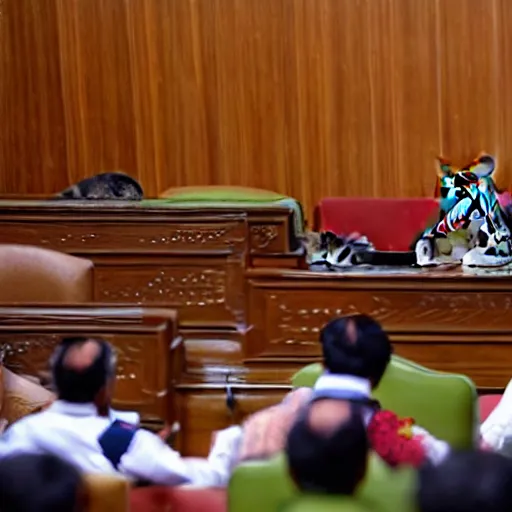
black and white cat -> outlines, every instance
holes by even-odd
[[[308,263],[312,265],[325,265],[329,267],[346,267],[360,264],[364,262],[362,257],[363,253],[374,250],[372,244],[368,241],[366,237],[352,236],[339,236],[332,232],[329,231],[320,233],[309,233],[306,244],[308,255]]]

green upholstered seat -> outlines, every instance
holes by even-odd
[[[320,495],[318,496],[305,496],[293,501],[290,505],[283,508],[284,512],[315,512],[319,511],[324,512],[372,512],[372,509],[368,508],[352,498],[338,498]]]
[[[394,411],[401,416],[412,417],[422,426],[438,437],[459,448],[473,447],[478,429],[477,400],[476,390],[471,380],[463,376],[436,372],[394,355],[392,360],[374,396],[379,399],[384,407]],[[234,472],[229,488],[229,512],[245,512],[289,510],[293,512],[308,512],[313,506],[316,511],[331,510],[337,498],[318,497],[299,494],[288,475],[284,456],[279,456],[271,460],[241,464]],[[338,510],[364,510],[365,506],[370,510],[386,512],[406,512],[414,510],[415,471],[407,469],[398,471],[390,469],[378,456],[372,454],[367,475],[355,498],[340,498]],[[294,387],[313,386],[322,371],[321,364],[312,364],[297,373],[292,380]],[[342,508],[349,503],[352,508]]]
[[[446,441],[456,448],[464,449],[473,447],[478,435],[479,423],[476,388],[470,379],[462,375],[437,372],[426,368],[398,356],[394,356],[379,386],[374,393],[374,397],[379,400],[384,408],[391,410],[403,417],[412,417],[421,426],[437,437]],[[306,366],[292,378],[293,387],[312,386],[323,371],[320,363]]]
[[[228,494],[228,507],[230,512],[271,512],[285,510],[311,510],[313,509],[295,508],[317,503],[332,506],[331,501],[339,502],[339,510],[372,510],[382,512],[413,512],[416,472],[410,469],[392,470],[376,455],[371,455],[367,475],[353,498],[331,498],[324,501],[324,497],[319,497],[299,493],[288,474],[285,457],[280,455],[270,460],[249,462],[240,465],[234,472],[229,485]],[[323,512],[324,508],[316,508],[319,512]],[[344,504],[353,507],[345,509]]]
[[[296,236],[303,236],[305,220],[301,204],[297,200],[282,194],[258,188],[235,186],[190,186],[188,187],[177,187],[171,188],[160,194],[158,199],[149,199],[139,202],[143,206],[151,206],[194,209],[201,208],[242,208],[246,209],[267,207],[282,207],[291,209],[294,213],[294,230]]]

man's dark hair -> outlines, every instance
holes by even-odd
[[[301,490],[307,492],[343,495],[352,495],[366,472],[369,444],[363,419],[359,407],[351,405],[351,415],[346,419],[332,432],[327,432],[314,430],[309,424],[307,411],[298,419],[289,432],[285,449],[289,470],[295,482]]]
[[[320,340],[322,347],[325,368],[332,374],[343,374],[370,379],[374,388],[378,385],[391,358],[392,348],[388,336],[377,321],[366,315],[358,314],[338,318],[331,321],[322,328],[320,335]]]
[[[81,497],[83,486],[81,473],[75,467],[53,455],[45,454],[21,454],[3,458],[0,462],[0,512],[77,512],[85,509]]]
[[[508,459],[497,453],[476,451],[453,452],[438,466],[428,465],[420,469],[417,498],[420,512],[507,512],[512,511],[512,460]]]
[[[75,403],[86,403],[93,402],[98,393],[107,383],[109,379],[113,377],[115,371],[112,350],[107,342],[98,338],[82,337],[64,338],[57,348],[52,359],[52,366],[53,380],[59,399]],[[91,341],[97,343],[99,348],[97,356],[91,364],[83,368],[76,368],[66,363],[66,357],[69,351]]]

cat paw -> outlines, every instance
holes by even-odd
[[[434,242],[434,238],[421,238],[416,244],[415,249],[417,264],[420,266],[424,266],[435,265]]]

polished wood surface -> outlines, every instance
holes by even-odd
[[[36,376],[48,370],[48,360],[55,346],[63,336],[99,336],[110,342],[115,347],[118,360],[114,407],[139,411],[143,424],[159,427],[176,419],[177,405],[175,399],[175,388],[180,381],[184,363],[182,339],[177,334],[177,318],[175,310],[166,309],[102,305],[56,306],[4,305],[0,305],[0,338],[6,366],[18,373]]]
[[[512,5],[510,0],[151,0],[1,0],[0,21],[0,192],[44,194],[56,192],[80,179],[103,170],[124,170],[140,180],[151,198],[171,186],[221,184],[251,185],[290,194],[302,202],[310,220],[313,206],[321,197],[337,195],[396,196],[431,196],[435,186],[434,156],[441,153],[462,165],[482,150],[498,155],[497,184],[508,187],[512,180],[512,130],[511,47]]]
[[[402,269],[354,269],[343,272],[309,272],[263,269],[248,270],[249,290],[249,320],[252,326],[247,336],[246,364],[256,368],[261,362],[294,361],[299,364],[320,357],[318,338],[321,327],[332,318],[345,314],[366,313],[377,319],[389,334],[397,353],[432,369],[465,374],[471,377],[480,388],[503,388],[512,376],[509,363],[512,356],[512,328],[510,322],[512,307],[512,269],[466,269],[449,267],[434,270],[406,268]]]
[[[439,269],[357,267],[338,272],[303,270],[304,256],[295,255],[298,269],[254,266],[255,257],[268,256],[267,265],[288,255],[267,252],[254,246],[250,231],[250,215],[241,211],[228,214],[150,209],[125,206],[92,205],[83,209],[78,205],[52,205],[36,203],[22,208],[0,202],[0,242],[37,244],[93,259],[95,266],[94,294],[97,301],[119,304],[127,302],[177,309],[179,317],[179,331],[184,341],[179,377],[172,389],[176,394],[174,415],[183,425],[176,444],[187,455],[204,455],[208,450],[212,430],[239,423],[247,414],[278,402],[290,387],[290,377],[304,365],[320,359],[319,334],[321,327],[333,317],[349,313],[364,312],[377,318],[389,333],[397,353],[433,369],[468,374],[481,390],[503,388],[511,378],[512,334],[509,318],[512,311],[512,269],[465,269],[447,266]],[[280,247],[288,248],[286,240],[279,239]],[[19,328],[27,332],[26,321]],[[276,222],[278,234],[283,223]]]

